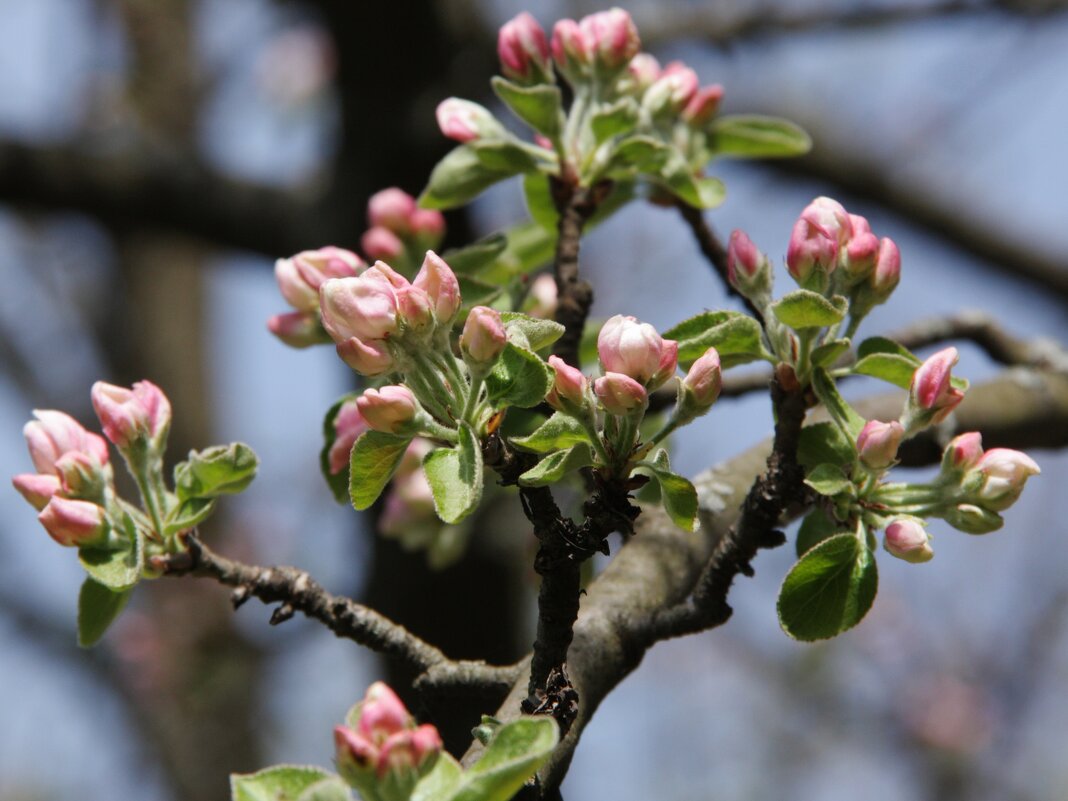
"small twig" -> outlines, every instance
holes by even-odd
[[[551,178],[551,191],[559,214],[554,270],[558,299],[555,321],[565,326],[565,332],[554,345],[553,353],[569,364],[579,366],[579,349],[584,328],[593,300],[593,289],[589,282],[580,277],[578,260],[582,231],[607,190],[601,185],[592,188],[574,187]]]
[[[236,589],[230,598],[236,609],[253,595],[265,604],[281,603],[273,612],[270,623],[276,625],[292,617],[297,611],[324,624],[339,637],[352,640],[373,650],[402,660],[421,673],[416,681],[429,688],[461,685],[503,688],[513,683],[518,674],[518,666],[496,667],[477,661],[448,659],[441,650],[419,638],[379,613],[348,598],[331,594],[313,580],[307,572],[291,567],[267,567],[247,565],[217,554],[190,532],[182,537],[187,550],[167,557],[155,557],[151,567],[169,576],[188,575],[212,579]]]

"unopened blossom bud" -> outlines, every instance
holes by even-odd
[[[677,415],[680,422],[688,421],[707,412],[718,398],[722,387],[721,363],[718,351],[713,347],[709,347],[702,356],[695,361],[680,384]]]
[[[401,239],[391,230],[382,226],[374,226],[365,231],[361,237],[361,248],[368,258],[379,260],[395,260],[404,253],[405,247]]]
[[[442,749],[442,742],[436,728],[428,723],[413,729],[399,732],[389,737],[381,748],[376,769],[376,777],[380,783],[378,789],[384,801],[400,801],[408,798],[418,780],[432,768]]]
[[[625,416],[636,410],[642,410],[646,407],[648,400],[648,395],[644,387],[630,376],[615,372],[607,372],[604,376],[597,378],[594,382],[594,392],[604,408],[610,415]]]
[[[452,97],[441,102],[437,107],[436,116],[440,130],[445,136],[459,142],[464,143],[479,139],[495,139],[505,137],[506,131],[489,110],[474,102]]]
[[[69,499],[54,495],[37,517],[55,541],[64,546],[80,547],[100,542],[107,535],[108,527],[103,507],[87,501]]]
[[[412,722],[412,717],[401,700],[391,688],[383,682],[375,682],[368,690],[360,708],[358,725],[357,729],[360,735],[377,746],[381,746],[389,736],[408,728]]]
[[[983,454],[981,434],[977,432],[969,432],[953,438],[943,451],[942,466],[942,471],[947,473],[968,471],[976,465]]]
[[[320,323],[318,314],[314,312],[292,312],[274,315],[268,319],[267,324],[268,330],[286,345],[296,348],[304,348],[331,341],[325,333]]]
[[[822,290],[827,285],[826,277],[835,270],[838,251],[838,245],[834,234],[802,216],[796,222],[792,231],[787,252],[787,264],[790,274],[802,287]]]
[[[594,64],[603,72],[611,74],[623,69],[640,50],[640,41],[637,29],[628,12],[618,7],[586,16],[578,24],[588,44]]]
[[[953,527],[963,532],[976,535],[986,534],[1001,528],[1004,522],[1003,518],[997,513],[973,504],[959,504],[942,513],[941,516]]]
[[[851,222],[852,234],[841,253],[843,269],[852,281],[860,281],[871,274],[875,266],[880,247],[880,243],[878,239],[872,232],[867,219],[859,215],[850,214],[849,218]]]
[[[486,366],[495,362],[507,344],[507,335],[499,312],[483,305],[472,308],[467,318],[459,341],[460,347],[466,361],[472,365]]]
[[[374,194],[368,201],[367,216],[369,226],[385,228],[395,233],[408,233],[411,228],[411,219],[417,208],[415,199],[405,191],[397,187],[390,187]]]
[[[129,389],[99,381],[93,385],[91,392],[92,404],[108,439],[121,450],[128,449],[137,442],[147,438],[155,448],[159,449],[165,441],[171,420],[171,408],[169,400],[157,386],[148,381],[137,382]]]
[[[299,311],[312,312],[319,308],[319,287],[325,279],[355,276],[367,265],[352,251],[330,246],[315,250],[303,251],[290,258],[276,260],[275,275],[282,295],[291,306]]]
[[[569,19],[562,19],[555,24],[551,40],[551,50],[555,64],[566,77],[574,84],[576,77],[586,72],[590,64],[592,56],[591,52],[592,47],[586,35],[575,20]]]
[[[724,95],[724,87],[718,83],[698,89],[693,95],[682,110],[681,118],[692,127],[699,128],[703,126],[716,115]]]
[[[457,277],[447,263],[433,251],[427,251],[421,268],[413,282],[413,286],[423,290],[429,297],[437,323],[447,326],[453,319],[460,308],[461,300],[460,291]]]
[[[744,296],[757,301],[762,298],[766,298],[771,291],[772,269],[769,259],[755,245],[744,231],[736,228],[730,236],[727,255],[727,270],[729,283]]]
[[[79,451],[94,456],[101,465],[107,464],[109,458],[107,444],[100,435],[88,431],[75,420],[64,412],[53,410],[34,410],[33,414],[37,419],[26,424],[23,431],[34,466],[38,473],[56,475],[55,462],[68,451]]]
[[[1002,511],[1010,507],[1019,497],[1029,476],[1040,474],[1041,470],[1035,461],[1022,452],[1005,448],[994,448],[985,452],[975,466],[975,471],[982,475],[983,480],[974,500],[985,508],[994,511]]]
[[[95,501],[103,498],[105,488],[111,477],[109,468],[102,467],[95,457],[79,451],[70,451],[55,462],[62,490],[67,497]]]
[[[652,390],[658,387],[674,374],[677,366],[678,343],[672,340],[664,340],[651,324],[638,322],[634,317],[615,315],[606,322],[599,333],[597,345],[600,361],[606,372],[621,373],[630,377]]]
[[[912,563],[923,563],[931,560],[934,555],[926,530],[916,521],[909,519],[903,519],[892,522],[886,529],[884,539],[884,547],[891,555]]]
[[[418,426],[417,420],[420,410],[419,405],[411,391],[406,387],[398,385],[389,385],[379,389],[371,388],[366,390],[357,399],[358,410],[370,428],[384,433],[397,434],[413,433]]]
[[[662,113],[679,114],[694,97],[699,87],[699,79],[693,70],[681,62],[675,61],[666,66],[658,79],[643,96],[642,105],[654,116]]]
[[[905,432],[903,426],[898,421],[884,422],[873,420],[867,422],[858,435],[856,444],[859,457],[862,464],[872,470],[885,470],[894,464],[899,446]]]
[[[870,286],[875,298],[875,304],[883,303],[894,290],[899,282],[901,262],[900,253],[896,244],[890,239],[885,237],[880,240],[875,266],[870,279]]]
[[[550,51],[545,32],[533,16],[526,12],[522,12],[501,27],[498,37],[498,46],[497,50],[503,74],[510,79],[522,83],[539,83],[551,80]]]
[[[328,451],[327,459],[329,471],[332,475],[340,473],[348,466],[352,447],[360,435],[369,428],[360,414],[356,399],[351,399],[344,402],[339,408],[333,420],[334,439]]]
[[[339,356],[347,365],[360,374],[369,377],[384,375],[395,371],[396,364],[384,341],[380,340],[370,340],[365,342],[356,337],[352,337],[337,344],[336,349]]]
[[[558,410],[567,410],[569,403],[572,409],[584,408],[587,402],[586,397],[588,385],[586,377],[579,369],[567,364],[564,360],[555,355],[551,355],[548,360],[548,365],[554,369],[554,383],[546,398],[549,405]]]
[[[558,304],[558,291],[555,279],[552,274],[544,273],[535,278],[531,284],[528,296],[528,301],[531,305],[526,309],[526,314],[543,319],[552,319],[555,314]]]
[[[642,97],[647,89],[657,81],[661,74],[661,66],[655,57],[647,53],[638,53],[629,63],[626,71],[620,81],[619,88],[621,93],[629,94],[638,98]]]
[[[56,492],[60,491],[60,481],[56,475],[30,473],[13,476],[12,483],[15,488],[37,511],[41,511],[48,503]]]
[[[822,196],[816,198],[802,211],[800,218],[820,227],[827,235],[833,239],[839,247],[844,247],[853,235],[852,217],[840,203],[830,198]]]
[[[921,411],[923,421],[933,424],[941,422],[963,399],[964,393],[951,385],[951,370],[959,358],[956,348],[949,347],[931,356],[918,367],[914,373],[910,389],[910,405]]]
[[[399,324],[397,313],[397,299],[394,285],[382,270],[371,268],[358,277],[325,280],[320,289],[320,302],[323,325],[332,338],[339,344],[353,337],[366,341],[383,339],[397,332]]]
[[[397,290],[398,315],[404,323],[405,330],[416,332],[425,331],[433,325],[434,319],[433,303],[425,290],[417,286],[411,285],[406,285]]]
[[[339,773],[346,782],[362,791],[366,791],[373,799],[375,773],[378,757],[378,749],[354,730],[346,726],[335,726],[334,733],[337,769]]]
[[[444,217],[440,211],[433,209],[417,209],[411,214],[410,223],[413,234],[423,247],[437,247],[445,233],[445,222]]]

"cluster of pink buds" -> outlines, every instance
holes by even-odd
[[[417,261],[417,254],[437,248],[445,233],[444,219],[440,211],[418,208],[414,197],[394,186],[380,191],[371,197],[367,211],[368,228],[361,237],[361,247],[366,256],[371,259],[392,262]]]
[[[545,32],[533,16],[526,12],[522,12],[500,28],[498,39],[498,54],[503,75],[511,80],[524,85],[553,82],[553,76],[549,45]]]
[[[320,324],[319,315],[319,290],[324,281],[333,278],[356,276],[365,269],[366,265],[355,253],[331,246],[312,251],[304,251],[290,258],[277,260],[275,266],[275,276],[282,295],[295,311],[272,316],[268,321],[268,330],[290,347],[302,348],[328,341]]]
[[[594,391],[606,411],[615,415],[627,415],[637,410],[645,410],[649,392],[659,387],[675,374],[678,360],[678,343],[672,340],[664,340],[651,324],[638,322],[634,317],[615,315],[604,324],[598,336],[597,348],[604,375],[594,380]]]
[[[977,431],[956,436],[943,451],[941,486],[949,488],[950,500],[940,514],[954,527],[977,535],[999,529],[1004,522],[999,513],[1009,508],[1020,497],[1028,478],[1041,472],[1036,462],[1022,452],[1005,448],[982,449],[981,436]]]
[[[560,20],[554,26],[551,43],[551,53],[558,69],[573,84],[593,76],[605,80],[617,76],[640,50],[640,40],[636,26],[628,13],[619,7],[589,15],[578,21],[567,19]]]
[[[386,684],[377,682],[369,688],[359,710],[355,726],[337,726],[334,731],[337,766],[340,775],[364,797],[373,801],[407,801],[416,783],[432,769],[443,747],[439,732],[431,724],[417,726],[402,702]]]

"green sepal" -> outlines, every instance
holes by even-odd
[[[851,438],[855,442],[866,421],[856,411],[839,393],[833,380],[823,368],[816,368],[812,375],[812,389],[825,407],[832,418]]]
[[[459,443],[453,447],[436,449],[427,454],[423,461],[423,468],[432,491],[435,508],[439,518],[449,524],[457,523],[476,509],[481,498],[483,485],[483,463],[480,444],[471,426],[466,422],[460,422]]]
[[[845,493],[855,494],[855,487],[839,466],[829,463],[824,463],[818,465],[809,472],[803,482],[821,495],[832,497]]]
[[[799,463],[809,472],[819,465],[827,463],[844,468],[852,467],[857,458],[855,444],[849,440],[838,426],[829,422],[820,422],[804,427],[800,433],[797,457]]]
[[[79,548],[78,555],[79,561],[91,578],[114,592],[120,592],[134,586],[140,580],[144,567],[144,555],[143,536],[128,513],[123,512],[122,523],[125,535],[112,545],[99,547],[89,546]]]
[[[118,617],[132,594],[132,588],[115,591],[91,578],[86,578],[81,587],[78,598],[77,627],[78,645],[83,648],[91,647],[99,641],[113,621]]]
[[[545,348],[557,341],[565,331],[564,326],[552,320],[533,317],[522,313],[505,311],[501,313],[501,319],[511,341],[516,332],[522,335],[522,340],[517,342],[519,346],[535,351]]]
[[[258,465],[258,458],[251,448],[242,443],[232,443],[228,445],[216,445],[200,451],[191,451],[187,461],[178,463],[174,469],[175,490],[180,502],[193,498],[212,498],[227,494],[241,493],[254,480]]]
[[[542,402],[552,385],[554,374],[552,370],[537,354],[530,350],[509,342],[505,347],[495,365],[485,379],[488,400],[495,410],[511,406],[526,408],[534,406]]]
[[[462,780],[463,770],[459,763],[447,751],[442,751],[437,758],[433,767],[416,785],[409,801],[444,801],[451,798],[453,793]]]
[[[562,109],[562,96],[559,88],[550,84],[538,84],[531,86],[521,86],[499,76],[491,78],[491,84],[496,94],[515,115],[533,129],[551,139],[559,136],[564,121]]]
[[[558,725],[551,717],[543,716],[535,718],[521,718],[501,727],[478,761],[467,770],[451,794],[444,797],[449,801],[509,801],[549,758],[559,739]]]
[[[349,480],[349,498],[355,510],[365,510],[374,503],[388,484],[400,463],[412,439],[410,436],[401,436],[372,430],[368,430],[359,436],[350,453]]]
[[[811,150],[812,140],[802,128],[788,121],[773,117],[754,115],[728,115],[715,118],[708,129],[708,140],[710,148],[716,156],[748,158],[771,158],[800,156]]]
[[[875,559],[869,548],[852,533],[844,533],[830,537],[808,550],[787,574],[780,591],[777,607],[781,627],[789,636],[802,641],[813,641],[830,638],[857,625],[870,608],[876,595],[878,579]]]
[[[811,361],[814,366],[827,367],[833,366],[835,362],[848,351],[851,343],[849,339],[835,339],[824,343],[814,348],[811,354]]]
[[[762,329],[759,323],[749,315],[731,311],[704,311],[676,325],[664,333],[664,338],[679,341],[678,357],[680,365],[686,367],[704,354],[710,345],[716,347],[724,368],[769,355],[763,345]]]
[[[462,248],[450,250],[442,254],[442,258],[457,275],[468,274],[473,274],[490,265],[503,254],[508,245],[508,238],[504,235],[497,233],[482,239]]]
[[[578,443],[565,450],[557,451],[540,460],[536,465],[525,472],[519,478],[519,485],[526,487],[535,487],[546,486],[556,483],[568,474],[584,467],[592,466],[594,462],[593,452],[587,443]]]
[[[523,437],[513,437],[510,441],[516,447],[537,453],[548,453],[568,448],[581,443],[590,444],[590,434],[580,421],[571,415],[557,411],[531,434]]]
[[[804,518],[799,529],[795,543],[796,554],[799,558],[814,546],[836,534],[838,530],[837,524],[821,508],[815,508]]]
[[[349,471],[347,466],[336,474],[330,473],[329,453],[337,437],[335,422],[342,405],[357,396],[357,393],[347,393],[333,403],[324,416],[322,431],[324,444],[320,451],[320,470],[323,477],[337,502],[342,503],[349,499]]]
[[[597,145],[616,136],[628,133],[633,130],[639,119],[640,110],[636,101],[628,96],[620,99],[610,105],[601,108],[593,114],[590,120],[590,127]]]
[[[279,765],[267,768],[251,774],[231,774],[230,781],[232,801],[298,801],[302,793],[322,781],[334,778],[333,774],[314,766]]]
[[[419,199],[419,205],[424,208],[439,209],[449,209],[464,205],[492,185],[517,173],[518,169],[489,168],[473,147],[462,145],[451,151],[434,167],[427,185]]]
[[[666,452],[660,451],[654,459],[640,462],[635,471],[644,473],[653,478],[659,486],[661,503],[675,525],[686,531],[693,531],[698,511],[698,499],[695,487],[689,480],[667,469]],[[662,452],[665,458],[658,458]]]
[[[771,304],[771,310],[782,323],[796,330],[811,328],[819,328],[834,325],[842,321],[848,309],[848,302],[839,296],[829,299],[815,292],[804,289],[799,289],[787,294]]]

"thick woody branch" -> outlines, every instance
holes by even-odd
[[[252,596],[266,604],[279,603],[271,618],[271,624],[283,623],[298,612],[325,625],[338,636],[368,647],[375,651],[401,660],[420,672],[416,682],[426,688],[446,688],[450,686],[483,686],[489,688],[503,687],[515,681],[518,668],[491,666],[479,661],[450,660],[440,650],[379,613],[350,599],[332,594],[316,583],[307,572],[291,567],[264,567],[247,565],[217,554],[193,535],[183,537],[187,550],[171,556],[155,558],[152,567],[170,576],[188,575],[210,579],[235,588],[232,598],[235,609]]]
[[[558,295],[558,304],[554,319],[565,327],[564,335],[554,344],[553,353],[569,364],[579,366],[579,348],[583,331],[593,300],[593,289],[589,282],[580,277],[578,262],[581,237],[584,227],[596,210],[598,199],[605,191],[601,186],[591,189],[571,186],[550,178],[554,199],[559,215],[554,271]]]

